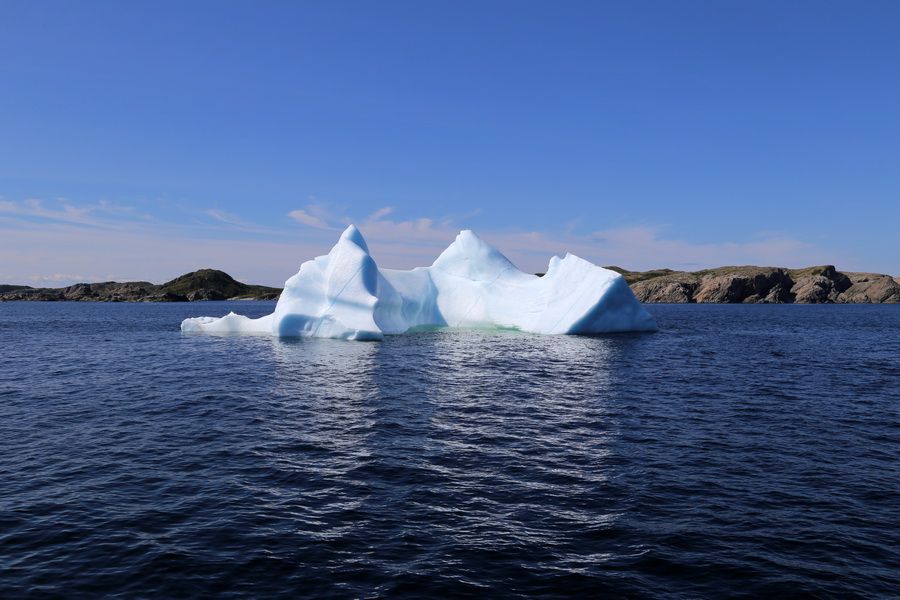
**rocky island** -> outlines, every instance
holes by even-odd
[[[882,274],[838,271],[833,265],[798,269],[771,267],[743,266],[724,267],[690,272],[665,269],[646,271],[630,271],[614,266],[606,267],[621,274],[639,300],[645,303],[900,303],[900,278]],[[184,302],[188,301],[237,299],[248,300],[276,300],[282,292],[280,288],[243,284],[221,270],[203,269],[176,278],[163,284],[144,282],[125,282],[81,283],[62,288],[36,288],[19,285],[0,285],[0,301]]]

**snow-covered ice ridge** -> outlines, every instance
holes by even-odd
[[[584,334],[633,331],[656,331],[655,321],[640,304],[621,275],[568,253],[565,258],[553,257],[543,278],[519,271],[504,255],[468,230],[461,231],[452,244],[429,266],[405,271],[378,268],[359,229],[350,224],[330,252],[302,264],[298,273],[287,280],[273,314],[255,319],[231,313],[221,318],[201,317],[184,319],[180,328],[185,332],[266,334],[281,337],[319,337],[355,340],[380,340],[385,335],[400,334],[418,327],[510,328],[539,334]]]

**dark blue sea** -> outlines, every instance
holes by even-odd
[[[900,593],[900,306],[650,305],[661,332],[590,337],[540,336],[504,331],[437,331],[394,337],[375,343],[183,335],[178,324],[186,316],[271,313],[273,302],[181,304],[0,303],[0,597],[292,597],[545,597],[590,596],[646,598],[897,597]]]

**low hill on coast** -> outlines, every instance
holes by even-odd
[[[148,302],[180,302],[204,300],[223,300],[234,299],[267,300],[276,299],[281,292],[280,288],[244,284],[235,280],[225,272],[212,269],[201,269],[181,276],[159,285],[141,281],[137,282],[123,282],[81,283],[63,288],[34,288],[22,286],[0,286],[0,301],[23,300],[46,301]]]
[[[748,266],[722,267],[692,272],[663,269],[642,272],[630,271],[615,266],[607,267],[622,274],[640,301],[652,303],[900,303],[900,279],[884,274],[837,271],[833,265],[800,269]],[[63,288],[37,288],[15,285],[0,285],[0,300],[131,302],[176,302],[237,299],[254,300],[276,300],[282,290],[277,288],[240,283],[221,270],[201,269],[159,285],[146,282],[125,282],[81,283]]]

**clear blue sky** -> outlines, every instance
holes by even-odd
[[[458,228],[473,228],[527,270],[541,270],[551,254],[570,250],[597,262],[633,268],[697,268],[737,262],[794,266],[818,263],[900,274],[900,3],[871,1],[454,2],[55,2],[0,2],[0,283],[70,282],[82,278],[164,279],[209,265],[264,284],[282,282],[308,257],[326,251],[346,221],[359,223],[380,265],[401,267],[430,262]]]

